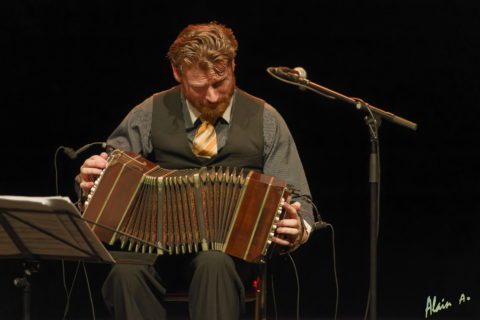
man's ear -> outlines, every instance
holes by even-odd
[[[182,82],[182,79],[180,70],[178,70],[172,63],[171,66],[172,70],[175,80],[180,83]]]

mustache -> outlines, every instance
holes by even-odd
[[[201,117],[206,120],[213,124],[222,115],[228,107],[229,103],[229,99],[216,104],[214,108],[208,107],[203,107],[200,109]]]
[[[200,103],[199,107],[202,109],[212,110],[217,109],[223,105],[228,105],[230,101],[231,97],[228,97],[218,101],[214,104],[204,103]]]

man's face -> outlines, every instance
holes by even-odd
[[[235,88],[235,78],[233,70],[233,64],[224,68],[225,71],[220,75],[211,70],[205,70],[201,69],[197,66],[192,66],[183,69],[182,74],[174,67],[174,75],[177,81],[181,82],[184,94],[186,98],[201,114],[204,119],[212,123],[223,114],[229,104]]]

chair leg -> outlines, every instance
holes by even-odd
[[[267,267],[266,263],[262,263],[260,269],[261,267],[260,274],[260,283],[259,281],[256,294],[255,313],[255,320],[267,320],[267,312],[266,308],[267,304]]]

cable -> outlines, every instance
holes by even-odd
[[[69,312],[71,294],[75,284],[77,275],[79,270],[80,264],[83,266],[84,272],[86,278],[88,291],[91,305],[93,319],[95,320],[95,313],[91,290],[86,269],[84,263],[81,261],[78,262],[70,290],[67,288],[65,268],[65,262],[62,258],[61,262],[62,264],[62,270],[63,284],[65,291],[66,297],[66,301],[63,318],[64,320]],[[75,159],[79,153],[84,151],[91,146],[101,144],[104,148],[106,144],[103,142],[93,142],[95,143],[88,144],[77,150],[73,150],[72,148],[61,146],[57,148],[54,154],[54,162],[55,184],[55,193],[58,197],[59,193],[58,173],[58,169],[57,160],[59,151],[63,149],[66,155],[71,159]]]
[[[299,277],[295,262],[290,253],[285,254],[288,256],[292,265],[295,276],[297,288],[296,307],[296,319],[299,320],[300,318],[300,284]],[[277,310],[276,297],[275,299],[276,293],[275,295],[274,279],[273,272],[271,275],[271,281],[272,299],[274,307],[274,311],[275,319],[277,319]]]
[[[369,289],[367,297],[367,301],[364,315],[364,320],[366,320],[368,315],[370,303],[370,291]]]
[[[275,320],[279,319],[278,318],[277,309],[275,289],[274,282],[274,277],[272,272],[271,274],[271,281],[272,297],[272,301],[274,306],[274,310]]]
[[[380,152],[380,148],[377,131],[374,129],[379,127],[370,123],[369,123],[368,127],[371,132],[371,135],[376,143],[376,160],[378,168],[377,175],[378,190],[377,191],[378,193],[376,197],[377,201],[377,209],[375,213],[376,217],[375,236],[375,242],[378,249],[378,242],[380,227],[380,205],[381,183],[381,171]],[[369,286],[364,316],[364,320],[366,320],[368,316],[370,310],[371,298],[371,292],[372,288]],[[369,113],[372,120],[374,121],[381,121],[376,119],[373,113],[370,108],[366,108]],[[364,102],[360,99],[356,98],[360,102]]]
[[[58,153],[60,150],[64,150],[64,152],[69,158],[73,160],[77,158],[78,155],[86,150],[91,147],[97,145],[101,145],[103,149],[104,148],[108,147],[107,146],[106,142],[94,142],[85,145],[80,148],[76,150],[70,147],[60,146],[57,148],[54,154],[54,161],[55,181],[55,185],[56,195],[59,195],[58,180],[58,172],[57,161]]]
[[[296,278],[297,290],[296,311],[296,319],[299,320],[300,318],[300,283],[297,269],[294,260],[291,256],[290,253],[286,253],[289,258],[292,264]]]
[[[76,279],[80,265],[80,262],[78,262],[72,283],[70,289],[67,294],[67,299],[65,307],[64,314],[62,319],[65,320],[68,313],[69,308],[70,304],[70,299],[72,291],[76,281]],[[63,272],[64,276],[64,280],[65,288],[66,290],[65,272]],[[64,266],[63,262],[64,262],[62,258],[62,266]]]
[[[313,232],[317,230],[326,228],[328,225],[328,223],[324,221],[323,220],[318,209],[313,201],[309,195],[301,194],[297,194],[298,197],[303,199],[307,201],[310,205],[311,204],[315,215],[314,219],[316,220],[312,226],[311,225],[312,228],[310,232]],[[299,213],[298,211],[299,216],[303,219],[301,213],[306,212],[308,212],[300,207]]]
[[[65,268],[65,264],[63,258],[62,261],[62,265],[63,283],[66,294],[66,303],[64,311],[63,319],[65,320],[69,310],[72,291],[76,282],[76,277],[77,277],[80,265],[82,265],[86,280],[87,288],[89,294],[89,298],[91,307],[93,320],[95,320],[96,319],[94,306],[92,294],[91,290],[87,271],[85,265],[83,261],[79,261],[76,268],[74,277],[70,289],[67,288],[66,279]]]
[[[95,314],[94,304],[93,301],[92,294],[91,290],[88,276],[87,271],[85,265],[86,264],[82,261],[81,265],[82,264],[86,280],[87,287],[89,295],[89,298],[91,306],[93,320],[95,320],[96,319]]]
[[[58,195],[59,195],[58,178],[58,171],[57,162],[58,152],[64,148],[65,147],[61,146],[57,148],[54,154],[54,164],[55,182],[55,194]]]
[[[326,225],[331,229],[332,233],[332,246],[333,254],[332,252],[333,262],[333,266],[334,276],[336,288],[336,299],[335,310],[334,319],[336,320],[338,315],[339,297],[339,289],[337,272],[336,261],[336,255],[335,238],[334,229],[333,225],[329,224]]]
[[[380,204],[380,197],[376,197],[378,198],[377,213],[376,211],[377,216],[376,235],[375,234],[376,238],[377,248],[378,246],[379,231],[380,221],[380,216],[379,212]],[[368,294],[367,297],[367,301],[364,316],[364,320],[366,320],[369,312],[370,303],[371,303],[370,299],[371,295],[371,287],[369,286]],[[379,153],[377,153],[377,159],[379,168],[380,166],[380,160]],[[378,192],[380,195],[380,182],[381,180],[379,178],[378,187]]]
[[[334,277],[336,289],[336,300],[334,318],[336,320],[338,315],[339,299],[339,290],[337,270],[336,261],[336,254],[335,239],[334,228],[332,224],[323,221],[321,217],[320,213],[314,202],[308,196],[304,195],[299,195],[301,197],[309,202],[314,210],[317,220],[312,228],[312,233],[316,230],[322,229],[327,227],[331,229],[332,233],[332,255],[333,267]]]
[[[68,290],[66,280],[65,266],[65,262],[62,258],[61,262],[62,266],[62,276],[63,284],[66,296],[66,301],[63,318],[64,320],[68,312],[70,304],[70,300],[71,292],[74,286],[79,267],[79,263],[77,266],[70,290]],[[58,197],[59,194],[58,177],[58,169],[57,162],[58,152],[64,148],[65,147],[61,146],[56,149],[56,150],[54,154],[54,162],[55,184],[55,193]]]
[[[61,260],[62,266],[62,276],[63,284],[66,296],[68,297],[68,290],[66,282],[65,265],[65,263],[63,259]]]
[[[103,147],[101,148],[106,148],[107,146],[106,142],[93,142],[88,144],[87,144],[76,150],[70,147],[63,147],[65,153],[69,158],[73,160],[77,158],[79,154],[85,151],[91,147],[96,145],[100,145]]]

